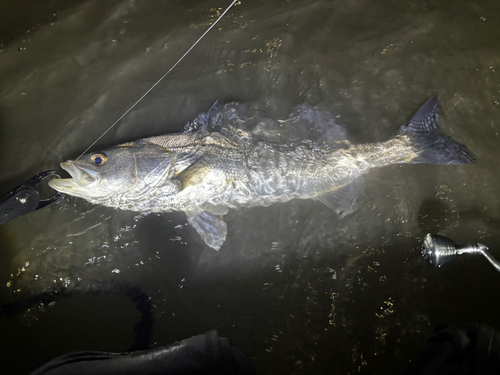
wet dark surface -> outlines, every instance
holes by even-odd
[[[93,206],[80,199],[66,197],[52,206],[1,226],[0,304],[26,300],[35,294],[60,288],[68,290],[95,280],[137,287],[149,295],[155,307],[151,345],[163,345],[216,328],[221,336],[229,337],[248,354],[258,374],[402,374],[437,326],[483,323],[500,328],[500,306],[493,300],[500,291],[498,273],[481,257],[463,255],[443,269],[432,269],[419,254],[426,232],[444,234],[460,244],[481,242],[489,246],[493,255],[500,259],[499,215],[500,5],[497,1],[350,1],[253,1],[236,6],[153,92],[98,144],[102,147],[142,137],[178,131],[200,112],[207,110],[217,98],[255,103],[267,117],[285,118],[301,103],[331,112],[337,123],[346,127],[353,142],[379,142],[390,138],[430,95],[438,95],[442,109],[441,126],[442,131],[468,147],[476,156],[477,164],[456,166],[410,165],[385,167],[368,173],[356,212],[343,218],[317,202],[303,200],[231,212],[226,217],[230,234],[219,253],[207,247],[195,231],[186,224],[185,214],[144,215]],[[87,147],[179,59],[230,1],[142,1],[52,3],[57,17],[44,23],[45,12],[18,20],[6,29],[0,56],[0,193],[5,193],[42,170],[57,168],[59,162],[77,156]],[[3,367],[16,369],[9,373],[26,373],[54,357],[75,350],[127,351],[132,345],[139,314],[131,300],[121,294],[69,294],[51,305],[35,306],[0,318]]]

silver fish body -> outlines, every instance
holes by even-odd
[[[102,152],[89,154],[74,162],[70,160],[60,165],[72,175],[71,179],[51,180],[49,185],[58,191],[85,199],[92,203],[128,210],[143,212],[185,211],[190,224],[198,231],[208,245],[217,250],[222,246],[227,234],[227,226],[221,218],[230,209],[269,205],[294,199],[315,199],[335,210],[346,209],[338,204],[345,190],[354,184],[357,179],[371,168],[400,163],[424,163],[455,164],[474,163],[474,157],[466,148],[441,133],[435,124],[438,108],[437,99],[430,98],[396,137],[382,143],[354,145],[345,140],[323,143],[308,141],[289,144],[275,144],[255,139],[252,133],[222,121],[221,117],[232,115],[219,107],[213,107],[208,115],[224,125],[217,128],[208,126],[209,121],[188,132],[148,138],[120,145]]]

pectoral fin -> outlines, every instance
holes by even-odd
[[[357,207],[356,201],[356,197],[362,193],[364,186],[364,182],[363,178],[359,178],[348,184],[315,197],[316,200],[324,204],[331,209],[339,214],[343,217],[355,211]]]
[[[212,169],[209,165],[206,164],[201,161],[198,161],[193,165],[186,169],[176,177],[181,183],[183,189],[189,186],[201,184],[202,182],[206,181],[207,176],[211,173]]]
[[[222,220],[210,213],[206,212],[202,212],[191,216],[190,216],[188,212],[188,222],[201,236],[207,245],[215,249],[215,250],[219,250],[224,242],[226,238],[227,232],[227,224]]]

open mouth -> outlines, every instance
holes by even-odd
[[[80,188],[84,188],[89,186],[97,181],[97,175],[92,171],[84,169],[75,165],[73,161],[69,159],[69,161],[61,163],[61,168],[68,172],[72,178],[53,179],[49,182],[49,186],[54,189],[63,193]]]

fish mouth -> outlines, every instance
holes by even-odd
[[[61,168],[70,174],[71,178],[53,179],[49,181],[48,185],[52,188],[60,192],[72,195],[77,195],[76,192],[88,188],[98,181],[98,175],[94,171],[75,165],[74,161],[69,160],[60,164]]]

